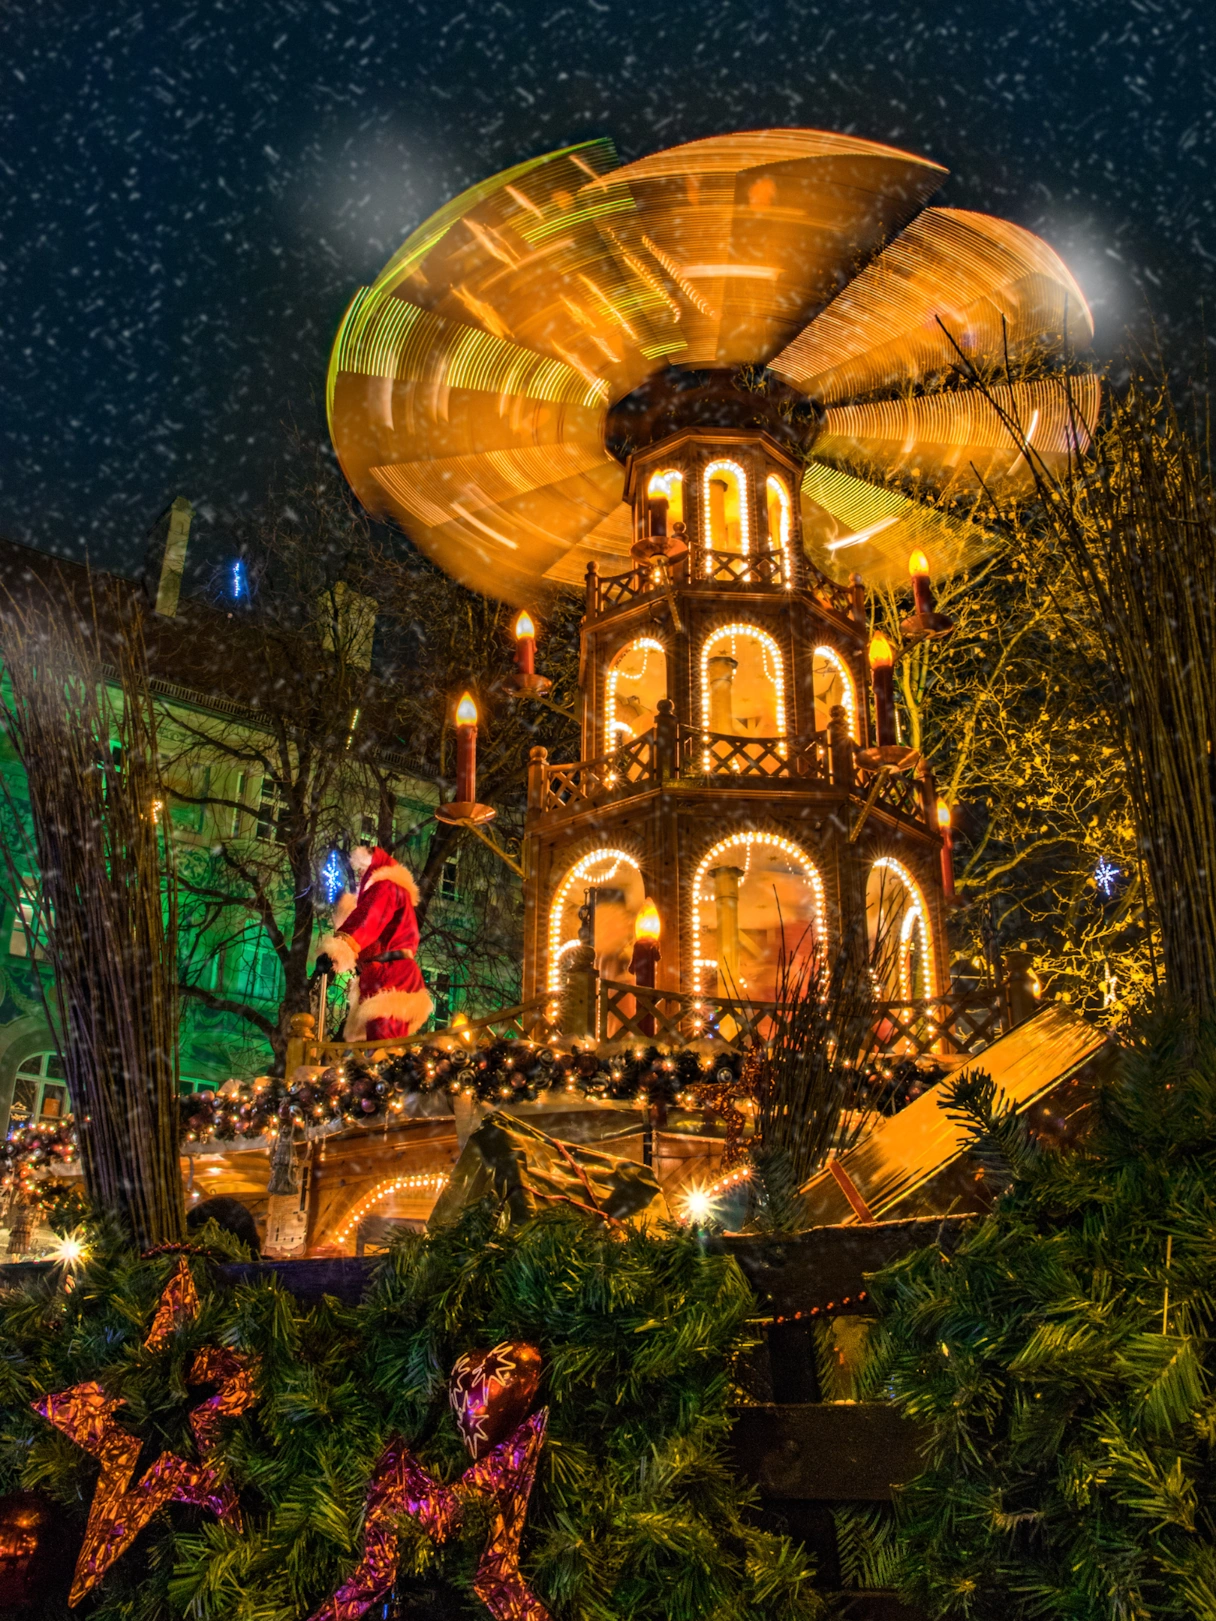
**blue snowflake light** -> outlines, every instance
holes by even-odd
[[[1109,863],[1105,857],[1101,857],[1094,870],[1094,880],[1098,889],[1105,897],[1110,898],[1114,893],[1121,870]]]
[[[322,886],[327,904],[332,905],[344,887],[345,877],[341,861],[336,851],[331,850],[321,871]]]
[[[242,559],[236,558],[231,565],[231,580],[230,589],[233,600],[237,601],[248,598],[248,588],[245,563]]]

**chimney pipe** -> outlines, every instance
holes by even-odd
[[[155,603],[155,612],[166,617],[174,617],[177,611],[182,584],[186,554],[194,508],[185,496],[177,496],[169,509],[167,528],[160,564]]]

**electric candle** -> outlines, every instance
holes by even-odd
[[[930,572],[927,558],[923,550],[916,550],[909,559],[908,567],[912,583],[916,613],[922,615],[934,614],[935,606],[930,580]]]
[[[476,747],[478,715],[475,703],[470,693],[464,692],[456,708],[456,802],[471,804],[476,801]]]
[[[952,816],[950,806],[945,800],[939,799],[937,803],[937,818],[942,839],[941,858],[941,874],[944,897],[948,903],[953,902],[955,898],[952,840]]]
[[[521,674],[532,676],[535,672],[535,625],[526,610],[521,610],[515,622],[514,633],[516,640],[515,660]]]
[[[894,655],[891,645],[881,632],[876,632],[869,645],[869,657],[875,705],[877,743],[879,747],[895,745],[896,739],[893,681],[893,669]]]

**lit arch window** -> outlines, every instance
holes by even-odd
[[[825,731],[828,725],[831,707],[839,703],[845,710],[849,736],[857,741],[855,692],[851,674],[844,660],[837,650],[829,646],[819,646],[813,650],[813,678],[816,731]]]
[[[749,554],[750,536],[746,492],[746,476],[742,468],[733,461],[723,459],[711,462],[704,468],[702,494],[704,515],[703,522],[707,554],[713,551]],[[704,564],[707,577],[712,575],[714,568],[713,557],[708,555]]]
[[[792,538],[792,511],[790,494],[783,480],[775,475],[769,475],[766,481],[766,487],[770,548],[780,551],[783,562],[783,578],[786,588],[791,588],[793,583],[791,542]]]
[[[612,847],[588,852],[565,873],[553,894],[548,916],[547,992],[560,993],[563,959],[577,940],[579,928],[578,911],[583,902],[585,888],[615,889],[620,895],[597,906],[595,946],[597,965],[606,978],[623,978],[633,949],[635,917],[645,903],[645,890],[638,862],[627,851]]]
[[[659,701],[667,695],[666,655],[662,642],[650,637],[639,637],[616,654],[606,674],[603,749],[609,752],[650,730],[654,724]]]
[[[657,471],[652,474],[647,484],[647,532],[664,534],[670,536],[673,524],[684,521],[683,502],[683,475],[678,469],[670,468]],[[655,526],[661,518],[661,526]]]
[[[720,993],[764,1001],[775,1000],[782,961],[794,965],[808,954],[813,942],[826,945],[825,889],[818,869],[800,844],[779,834],[746,832],[725,837],[712,846],[698,865],[693,885],[692,942],[695,981],[703,994]]]
[[[880,857],[872,864],[867,885],[867,919],[871,949],[877,956],[886,981],[883,990],[888,999],[906,1002],[931,998],[938,993],[928,909],[920,886],[904,864],[892,857]]]
[[[756,738],[784,738],[786,731],[786,684],[783,657],[774,636],[754,625],[731,624],[711,633],[703,644],[700,663],[702,728],[705,732]]]

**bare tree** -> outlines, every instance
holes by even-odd
[[[157,733],[138,604],[115,585],[79,601],[58,571],[50,584],[32,579],[22,602],[9,597],[0,611],[0,648],[11,695],[0,704],[0,722],[26,777],[29,822],[9,803],[18,843],[4,842],[4,857],[12,897],[27,925],[30,955],[43,951],[51,971],[48,1016],[58,1032],[77,1129],[86,1188],[94,1207],[114,1213],[141,1247],[182,1238],[183,1224],[175,1100],[177,1087],[176,893],[163,811],[165,794],[157,769]],[[40,889],[31,903],[24,893],[26,872],[40,873]]]

